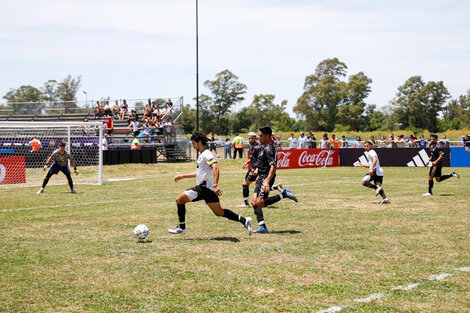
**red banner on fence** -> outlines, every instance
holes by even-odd
[[[339,166],[339,154],[338,150],[322,149],[291,149],[287,150],[277,150],[277,169],[307,168],[318,167],[328,167]]]
[[[0,184],[13,184],[26,183],[26,177],[25,156],[12,156],[10,157],[0,157]]]

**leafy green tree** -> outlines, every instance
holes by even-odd
[[[183,108],[183,112],[182,116],[183,120],[183,130],[185,134],[191,134],[195,131],[196,121],[196,110],[193,108],[191,108],[190,104],[186,104]]]
[[[345,96],[339,107],[337,118],[338,122],[343,125],[348,125],[352,131],[358,131],[365,130],[368,126],[366,122],[367,118],[365,112],[366,105],[365,100],[368,96],[371,90],[370,85],[373,81],[362,72],[356,74],[349,77],[349,81],[345,86]]]
[[[339,80],[346,75],[347,67],[345,63],[341,62],[336,58],[331,59],[326,59],[319,63],[314,74],[307,76],[304,85],[304,92],[298,100],[297,104],[294,108],[294,112],[301,118],[305,120],[306,124],[314,129],[332,131],[335,127],[339,105],[345,97],[346,83]]]
[[[7,100],[7,110],[11,110],[15,114],[40,114],[45,107],[44,101],[42,103],[42,98],[43,94],[40,90],[32,86],[28,85],[24,85],[16,89],[11,89],[2,97]],[[26,102],[28,103],[21,103]]]
[[[235,113],[231,115],[230,124],[230,132],[233,134],[238,133],[247,132],[252,128],[251,125],[251,121],[247,113],[249,107],[245,107],[240,110],[240,111]]]
[[[75,111],[77,107],[76,100],[76,95],[81,85],[81,76],[74,78],[70,75],[69,75],[57,84],[57,90],[58,98],[65,103],[64,105],[66,113]]]
[[[421,76],[411,76],[404,84],[398,88],[397,98],[392,101],[392,105],[396,108],[394,112],[399,123],[402,128],[418,128],[427,129],[432,132],[438,130],[438,115],[443,109],[444,104],[450,95],[442,81],[438,82],[431,81],[426,83],[422,80]]]
[[[448,123],[451,129],[459,129],[463,127],[468,128],[470,127],[470,88],[466,95],[462,95],[457,99],[453,99],[449,101],[447,106],[444,108],[443,113],[444,120]]]
[[[238,76],[237,76],[228,70],[223,71],[218,73],[215,80],[208,80],[204,82],[204,85],[211,91],[212,97],[208,97],[207,101],[205,104],[205,108],[210,109],[211,113],[217,118],[217,125],[220,133],[221,127],[221,117],[226,114],[231,112],[231,108],[245,99],[242,95],[246,93],[247,88],[245,84],[238,82]]]
[[[386,117],[384,113],[376,109],[376,105],[368,105],[366,109],[366,114],[367,128],[366,130],[370,131],[374,131],[382,129],[384,129],[384,126]]]
[[[275,95],[269,94],[261,94],[259,95],[254,95],[253,101],[248,108],[246,114],[251,122],[250,130],[256,130],[263,126],[267,125],[272,126],[276,128],[277,124],[289,116],[285,111],[287,104],[287,100],[283,100],[280,104],[274,104]]]

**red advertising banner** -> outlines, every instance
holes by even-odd
[[[277,150],[277,169],[309,168],[316,167],[328,167],[339,166],[339,153],[337,149],[333,150],[329,149],[287,149],[285,150]]]
[[[26,183],[26,175],[25,156],[11,156],[9,157],[0,157],[0,184],[13,184]]]

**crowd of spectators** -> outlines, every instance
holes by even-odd
[[[134,109],[130,109],[125,98],[120,105],[117,99],[112,106],[108,100],[104,101],[97,101],[93,110],[95,119],[101,119],[105,124],[105,131],[109,143],[113,143],[114,123],[115,120],[123,120],[127,121],[127,127],[132,135],[133,139],[137,138],[145,142],[150,143],[157,142],[162,143],[173,142],[176,138],[176,134],[172,118],[174,114],[173,109],[173,104],[171,98],[161,107],[156,102],[149,99],[141,117]],[[86,134],[90,133],[90,129],[85,129]]]

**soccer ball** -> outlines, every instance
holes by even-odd
[[[147,226],[143,224],[136,226],[134,230],[134,235],[140,240],[144,240],[148,237],[149,233],[149,230]]]

